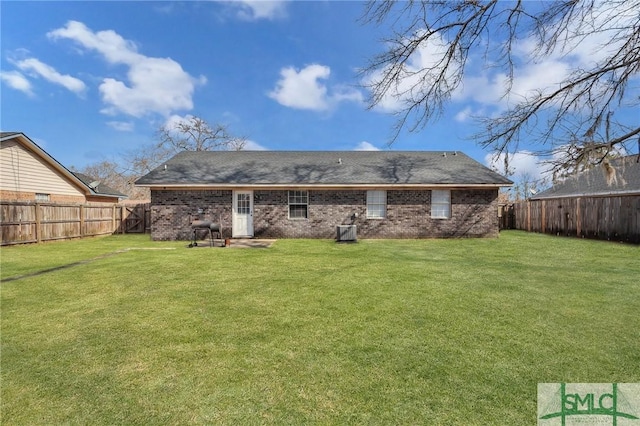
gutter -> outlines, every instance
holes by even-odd
[[[140,187],[146,187],[153,189],[187,190],[192,189],[289,189],[294,188],[317,189],[370,189],[374,188],[397,189],[417,189],[440,188],[491,188],[510,187],[514,184],[499,184],[495,183],[487,184],[473,184],[457,183],[435,184],[309,184],[299,183],[277,184],[142,184],[137,183],[133,186]]]
[[[563,198],[568,198],[591,197],[600,197],[623,196],[629,196],[640,195],[640,190],[630,190],[628,191],[607,192],[591,193],[570,194],[562,195],[536,196],[529,197],[528,200],[543,200]]]

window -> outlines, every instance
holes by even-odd
[[[288,191],[289,217],[291,219],[304,219],[308,217],[308,191],[299,191]]]
[[[386,214],[386,191],[375,190],[367,191],[367,218],[380,219],[385,218]]]
[[[431,218],[442,219],[447,219],[451,217],[451,190],[432,190],[431,195]]]
[[[236,209],[237,214],[247,215],[251,213],[251,193],[236,193],[237,198]]]
[[[35,201],[43,202],[47,202],[50,201],[50,194],[38,193],[36,193],[35,196]]]

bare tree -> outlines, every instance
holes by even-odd
[[[180,151],[243,150],[246,144],[246,138],[234,136],[230,134],[226,125],[218,124],[212,127],[202,118],[195,116],[189,116],[183,119],[171,121],[159,128],[156,134],[157,143],[143,147],[129,154],[129,168],[134,175],[141,176],[150,171]]]
[[[104,161],[88,165],[80,171],[123,193],[128,195],[130,199],[150,199],[150,192],[148,188],[135,187],[134,182],[140,177],[149,172],[177,153],[186,150],[199,151],[222,150],[242,150],[246,144],[246,138],[232,136],[225,125],[218,124],[212,128],[204,119],[194,116],[189,116],[183,119],[175,120],[160,127],[156,134],[157,142],[123,154],[121,162]]]
[[[628,151],[640,138],[638,75],[640,69],[640,0],[570,0],[543,2],[509,1],[488,1],[410,0],[405,2],[385,1],[369,1],[363,20],[379,25],[389,23],[391,36],[384,40],[385,50],[373,58],[363,72],[365,85],[370,91],[369,107],[381,106],[391,98],[401,106],[394,111],[398,118],[392,140],[403,130],[420,131],[432,120],[437,118],[462,84],[472,54],[481,53],[488,67],[496,68],[505,75],[504,99],[510,101],[507,107],[493,115],[477,118],[481,127],[474,137],[483,146],[503,155],[516,152],[521,141],[538,144],[540,153],[554,159],[549,166],[560,175],[574,172],[602,161],[613,153]],[[564,58],[575,53],[586,40],[596,38],[601,43],[590,64],[582,64],[569,72],[562,81],[547,81],[545,75],[539,75],[540,89],[527,93],[516,93],[514,86],[516,70],[523,60],[518,55],[525,44],[531,43],[529,62],[538,63],[546,59]]]
[[[79,170],[72,168],[73,170],[84,174],[122,193],[127,195],[129,199],[136,200],[148,199],[150,195],[148,188],[135,187],[134,182],[138,176],[128,173],[125,168],[114,162],[105,160],[97,163],[90,164]]]
[[[163,125],[158,132],[158,147],[175,153],[186,150],[195,151],[234,150],[242,150],[246,144],[246,139],[230,135],[226,125],[216,124],[213,128],[203,119],[196,116],[189,116],[188,118],[176,121],[170,124]]]
[[[530,197],[536,194],[540,190],[539,186],[541,185],[540,180],[536,180],[530,173],[525,171],[517,174],[515,181],[516,182],[513,188],[511,188],[511,195],[515,201],[519,201]]]

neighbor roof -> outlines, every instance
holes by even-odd
[[[6,137],[13,137],[11,136],[22,134],[18,132],[0,132],[0,138],[4,139]]]
[[[85,174],[73,171],[72,173],[79,179],[87,186],[94,191],[97,195],[108,195],[116,197],[129,197],[125,194],[121,193],[107,185],[102,183],[91,177]]]
[[[184,151],[136,181],[137,186],[276,186],[293,185],[318,186],[348,186],[369,185],[392,186],[433,185],[466,186],[475,185],[498,186],[510,186],[512,182],[462,153],[453,151],[446,152],[408,151]]]
[[[537,199],[584,196],[596,196],[617,195],[640,194],[640,155],[634,155],[613,159],[609,161],[610,168],[608,172],[603,164],[574,176],[572,176],[546,190],[531,197],[531,199]]]

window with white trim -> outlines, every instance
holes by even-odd
[[[386,217],[386,206],[387,196],[386,191],[382,190],[367,190],[367,210],[366,214],[368,219],[381,219]]]
[[[36,193],[35,196],[35,201],[42,202],[46,202],[50,201],[50,194],[38,193]]]
[[[438,219],[449,219],[451,216],[451,190],[431,190],[431,218]]]
[[[304,219],[308,218],[308,191],[304,190],[289,190],[288,193],[289,217],[291,219]]]

